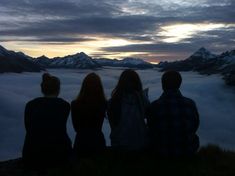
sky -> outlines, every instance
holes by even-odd
[[[167,60],[175,60],[184,59],[202,46],[218,54],[235,48],[235,0],[49,0],[0,0],[0,44],[10,50],[21,51],[31,56],[36,57],[43,55],[50,57],[63,56],[80,52],[84,52],[93,57],[98,58],[102,57],[109,58],[138,57],[149,61],[156,62]]]

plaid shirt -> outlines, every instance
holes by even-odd
[[[151,103],[150,107],[148,111],[148,126],[149,126],[151,142],[153,149],[157,151],[160,155],[169,156],[173,156],[190,155],[196,152],[199,146],[199,140],[196,134],[199,124],[199,115],[194,101],[190,99],[185,97],[178,91],[168,91],[163,93],[159,99]]]

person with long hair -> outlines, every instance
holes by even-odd
[[[72,120],[73,126],[76,132],[76,136],[74,144],[74,150],[76,155],[80,157],[80,156],[98,154],[104,150],[106,146],[104,136],[102,132],[102,127],[104,119],[106,112],[107,103],[104,92],[101,80],[99,76],[95,73],[90,73],[84,78],[78,97],[74,100],[73,100],[71,104]]]
[[[58,97],[60,90],[60,81],[58,78],[47,73],[44,73],[42,77],[41,90],[44,96],[35,99],[30,101],[26,104],[25,111],[25,117],[24,121],[25,123],[26,133],[23,150],[22,156],[25,164],[30,167],[34,167],[38,168],[54,166],[67,162],[70,157],[72,150],[72,146],[71,141],[67,135],[66,126],[67,121],[70,111],[70,104],[64,100]]]
[[[119,79],[118,83],[113,91],[110,99],[108,105],[108,109],[107,113],[111,129],[111,133],[110,136],[112,148],[120,150],[143,150],[147,147],[148,143],[148,136],[147,127],[145,123],[146,113],[147,108],[149,103],[148,98],[144,94],[141,81],[137,73],[134,70],[128,69],[123,71]]]

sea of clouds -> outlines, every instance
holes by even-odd
[[[206,76],[191,72],[182,72],[183,82],[181,90],[184,95],[193,99],[194,99],[198,107],[200,115],[200,127],[198,132],[200,139],[202,145],[211,144],[216,144],[226,149],[231,149],[235,150],[235,130],[234,126],[235,122],[235,110],[234,106],[235,100],[235,92],[234,88],[226,86],[219,75]],[[24,73],[20,74],[12,73],[7,73],[3,74],[0,74],[0,161],[13,158],[20,157],[23,145],[25,132],[24,125],[24,108],[26,103],[30,100],[36,97],[42,96],[40,92],[41,73]],[[50,73],[60,78],[62,83],[60,96],[69,102],[71,102],[78,94],[83,78],[93,70],[78,70],[54,69],[49,71]],[[138,70],[138,72],[145,88],[149,88],[149,97],[152,102],[162,94],[160,79],[162,74],[156,70],[150,69],[148,70]],[[105,69],[94,71],[101,76],[107,98],[110,98],[111,92],[115,86],[122,71],[122,69],[115,68],[107,68]],[[103,127],[103,131],[105,135],[107,145],[110,144],[109,138],[110,128],[107,120],[105,120]],[[71,124],[71,119],[69,118],[67,131],[73,141],[75,134]]]

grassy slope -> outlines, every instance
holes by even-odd
[[[107,153],[99,157],[91,158],[85,158],[81,160],[63,168],[51,169],[50,171],[42,173],[34,172],[27,172],[23,171],[21,161],[12,161],[0,163],[0,175],[2,176],[9,175],[13,176],[30,175],[28,176],[35,175],[57,176],[90,175],[110,176],[133,175],[137,176],[140,175],[165,175],[196,176],[235,176],[235,152],[223,151],[215,146],[209,146],[201,149],[195,158],[187,159],[161,159],[156,157],[152,155],[145,154],[136,156],[138,155],[131,156],[131,154],[113,154]]]

